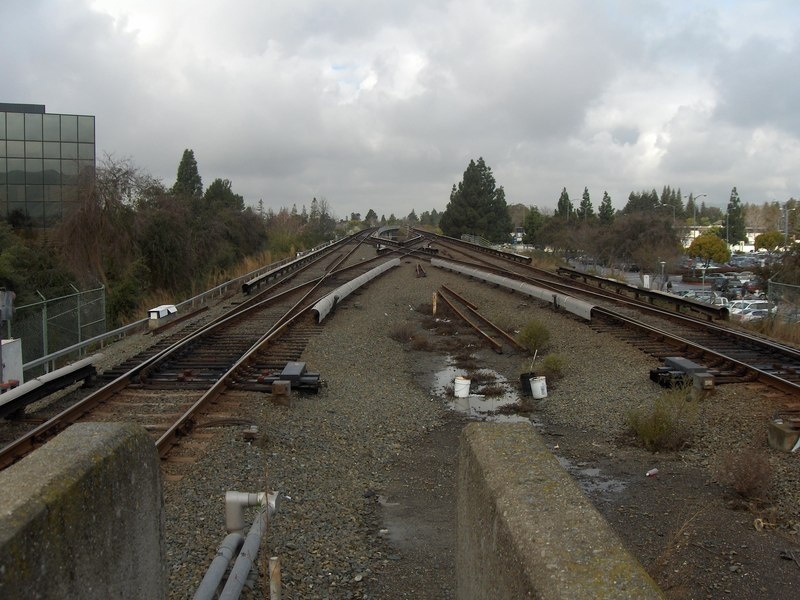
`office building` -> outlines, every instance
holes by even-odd
[[[0,103],[0,217],[15,226],[50,227],[78,206],[79,190],[86,189],[93,182],[95,170],[95,116],[45,113],[45,105]]]

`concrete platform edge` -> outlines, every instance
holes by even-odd
[[[456,574],[458,583],[457,596],[460,600],[483,598],[595,599],[600,598],[662,598],[663,594],[635,558],[627,551],[603,518],[590,503],[573,479],[567,474],[530,424],[471,423],[465,427],[460,441],[458,473]]]

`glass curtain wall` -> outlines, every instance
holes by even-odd
[[[31,113],[14,110],[3,110],[4,106],[0,103],[0,217],[16,227],[50,227],[76,208],[79,200],[79,185],[93,181],[95,166],[95,117],[90,116],[44,113],[44,106],[32,105]]]

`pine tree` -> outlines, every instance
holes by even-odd
[[[595,216],[587,186],[585,187],[580,205],[577,211],[577,217],[579,221],[585,222],[594,219]]]
[[[726,241],[731,244],[735,244],[747,240],[744,213],[740,199],[735,185],[731,192],[729,202],[727,206],[726,223]]]
[[[502,186],[497,187],[491,170],[482,157],[476,162],[472,159],[463,175],[462,181],[452,187],[449,204],[440,219],[439,224],[444,234],[453,237],[459,237],[463,234],[470,234],[480,236],[492,241],[506,241],[511,231],[511,223]]]
[[[564,187],[560,195],[557,206],[555,215],[565,220],[569,220],[574,211],[572,203],[570,200],[569,195],[565,187]]]
[[[609,225],[613,223],[615,214],[611,201],[611,199],[607,191],[605,191],[599,209],[599,220],[602,225]]]
[[[203,188],[193,150],[189,149],[185,149],[178,168],[176,181],[172,189],[173,194],[183,196],[187,196],[200,199],[203,195]]]

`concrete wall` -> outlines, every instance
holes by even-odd
[[[160,477],[160,463],[152,438],[140,427],[128,424],[88,423],[74,425],[24,459],[0,473],[0,598],[117,598],[156,599],[165,597],[166,585],[162,540],[164,516]]]
[[[492,598],[590,599],[605,598],[662,598],[661,592],[639,563],[627,551],[607,524],[529,424],[471,423],[464,430],[460,444],[457,509],[457,596],[460,600]]]

